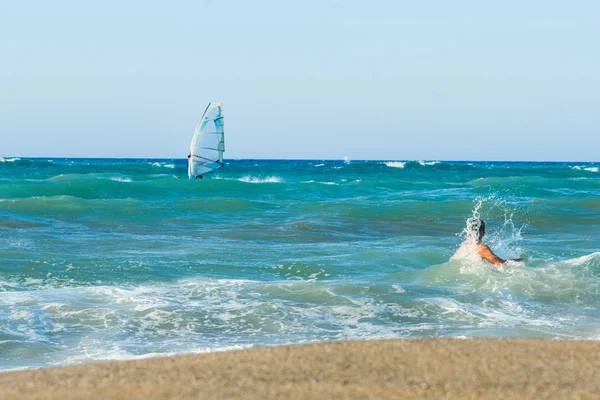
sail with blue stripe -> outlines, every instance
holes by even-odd
[[[209,103],[194,133],[190,147],[190,152],[188,156],[188,177],[191,179],[196,178],[215,170],[223,166],[223,152],[225,151],[224,140],[224,126],[223,103]]]

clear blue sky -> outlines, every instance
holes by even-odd
[[[600,143],[600,1],[354,1],[350,0],[256,1],[228,0],[180,1],[0,1],[0,156],[141,157],[186,157],[194,127],[209,100],[225,102],[227,158],[406,159],[571,160],[600,161]]]

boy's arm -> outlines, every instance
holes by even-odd
[[[483,258],[489,262],[495,265],[501,265],[507,261],[507,260],[502,259],[493,253],[489,247],[489,246],[481,244],[478,249],[478,254]],[[529,260],[526,258],[519,258],[513,259],[510,261],[524,262]]]
[[[501,265],[507,261],[507,260],[502,259],[495,255],[487,245],[480,245],[478,251],[479,255],[486,260],[491,263],[495,265]]]

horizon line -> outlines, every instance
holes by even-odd
[[[428,162],[490,162],[517,163],[576,163],[580,162],[585,163],[599,163],[600,161],[582,160],[508,160],[496,159],[482,160],[438,159],[430,158],[408,159],[393,159],[389,158],[373,159],[320,158],[251,158],[224,158],[224,160],[233,161],[318,161],[365,162],[371,161],[378,162],[417,162],[421,161]],[[184,160],[187,158],[169,157],[101,157],[97,156],[89,157],[69,157],[61,156],[57,157],[49,156],[37,156],[33,157],[23,156],[0,156],[0,159],[59,159],[84,160],[88,159],[97,160]]]

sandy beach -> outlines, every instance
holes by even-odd
[[[398,340],[334,342],[288,346],[255,348],[246,350],[124,361],[115,361],[56,368],[0,373],[0,391],[3,399],[190,399],[195,398],[218,399],[311,398],[359,399],[423,398],[466,399],[496,398],[541,399],[585,399],[600,398],[600,341],[566,341],[503,339],[454,340],[450,339],[406,339]]]

